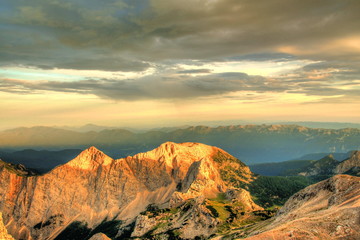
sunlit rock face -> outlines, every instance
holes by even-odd
[[[200,196],[205,197],[212,197],[221,192],[225,193],[228,187],[238,187],[243,183],[251,181],[253,175],[247,166],[221,149],[198,143],[184,143],[180,144],[168,142],[151,151],[120,159],[114,160],[94,147],[85,150],[76,158],[64,165],[57,167],[47,174],[39,176],[21,176],[5,166],[0,167],[0,178],[2,183],[0,187],[1,199],[0,208],[9,232],[17,239],[53,239],[67,227],[75,222],[86,223],[86,228],[94,228],[106,219],[120,220],[124,222],[131,221],[150,204],[156,204],[160,206],[176,206],[188,199]],[[254,203],[249,197],[247,206],[254,207]]]
[[[0,239],[3,240],[14,240],[14,238],[10,235],[8,234],[7,230],[4,225],[3,223],[2,214],[1,212],[0,214]]]

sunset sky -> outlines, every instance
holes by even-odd
[[[145,127],[154,126],[159,127],[213,121],[240,120],[251,122],[298,121],[360,122],[360,0],[140,0],[1,0],[0,7],[0,129],[22,126],[47,125],[81,125],[89,123],[113,126]]]

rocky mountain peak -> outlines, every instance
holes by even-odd
[[[96,147],[93,146],[89,148],[80,153],[77,157],[66,164],[66,166],[70,166],[70,167],[82,169],[87,170],[91,170],[96,168],[101,165],[105,166],[111,164],[114,160],[101,151],[96,148]]]
[[[190,142],[183,143],[165,142],[155,149],[151,151],[144,153],[140,153],[134,156],[134,158],[145,159],[150,159],[157,160],[163,162],[168,166],[173,168],[175,165],[182,164],[192,164],[193,162],[201,160],[213,156],[218,148],[203,144]]]

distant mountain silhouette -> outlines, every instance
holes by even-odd
[[[111,156],[123,156],[132,155],[138,152],[147,151],[167,141],[180,142],[194,141],[212,145],[219,146],[248,164],[267,162],[278,162],[290,159],[297,159],[305,154],[320,153],[344,153],[356,149],[360,149],[360,129],[316,129],[292,125],[240,125],[238,126],[212,127],[202,126],[191,127],[169,131],[154,130],[143,133],[134,133],[130,131],[121,129],[106,129],[99,132],[81,132],[45,127],[19,128],[0,132],[0,148],[22,149],[27,148],[38,150],[82,149],[95,145]]]
[[[263,163],[259,164],[249,165],[250,169],[255,173],[265,176],[295,176],[297,175],[309,177],[313,177],[314,180],[319,180],[327,178],[336,174],[341,174],[360,175],[360,151],[352,151],[345,154],[328,154],[320,159],[316,160],[294,160],[281,162]],[[308,156],[316,156],[319,154],[309,154]],[[342,161],[338,161],[345,156],[348,156]],[[341,158],[335,158],[334,155]]]
[[[78,149],[68,149],[56,151],[46,150],[40,150],[26,149],[21,151],[9,152],[3,152],[5,151],[0,152],[0,159],[10,163],[17,164],[21,164],[26,166],[27,168],[34,169],[38,172],[43,173],[49,171],[58,165],[63,164],[69,161],[78,155],[82,150]]]

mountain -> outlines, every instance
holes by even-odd
[[[246,165],[226,152],[218,148],[198,143],[181,143],[166,142],[154,150],[115,160],[94,147],[90,147],[68,163],[62,165],[43,175],[30,176],[13,171],[5,165],[0,165],[0,209],[9,233],[16,239],[38,240],[45,239],[87,239],[100,232],[113,239],[122,239],[126,237],[150,234],[143,229],[161,228],[151,224],[162,220],[152,215],[155,209],[160,209],[168,220],[175,211],[173,226],[168,226],[165,231],[184,237],[209,236],[214,233],[220,224],[225,223],[220,217],[227,216],[236,211],[225,206],[234,203],[239,214],[263,210],[252,201],[249,193],[240,187],[253,181],[253,175]],[[175,225],[175,221],[182,225]]]
[[[340,162],[335,159],[331,154],[326,156],[321,159],[316,161],[312,161],[308,162],[305,166],[298,168],[289,169],[283,172],[284,175],[297,175],[309,177],[313,177],[323,179],[331,176],[335,174],[341,174],[360,175],[360,151],[354,151],[349,153],[349,157],[344,160]],[[306,162],[301,162],[304,163]]]
[[[312,153],[304,155],[292,160],[317,160],[323,158],[323,157],[331,154],[335,160],[341,161],[349,157],[352,151],[350,151],[345,153],[334,152]]]
[[[307,154],[303,156],[296,160],[292,160],[280,162],[276,162],[264,163],[249,165],[251,171],[257,174],[264,176],[291,176],[295,175],[312,176],[316,176],[323,175],[324,177],[333,175],[335,173],[347,173],[346,171],[351,169],[336,171],[335,172],[335,168],[342,160],[346,162],[341,165],[347,164],[355,168],[354,174],[360,170],[356,170],[360,164],[356,160],[350,161],[345,161],[353,156],[353,154],[357,152],[355,151],[344,153],[323,153]]]
[[[327,175],[332,175],[334,174],[334,170],[339,163],[339,161],[335,160],[332,154],[326,156],[319,160],[312,162],[308,165],[304,167],[299,170],[298,171],[297,175],[308,176]]]
[[[293,195],[280,210],[276,216],[265,227],[264,225],[251,233],[251,237],[245,238],[249,240],[291,239],[308,239],[312,240],[319,239],[360,239],[360,227],[359,223],[360,211],[360,178],[346,175],[338,175],[308,187]]]
[[[117,129],[116,128],[118,127],[113,127],[103,126],[92,124],[88,124],[78,127],[71,127],[67,126],[57,127],[54,128],[59,128],[61,129],[74,131],[79,132],[89,132],[93,131],[95,132],[99,132],[103,130]]]
[[[339,122],[281,122],[279,123],[274,123],[277,124],[296,125],[298,125],[311,128],[317,128],[332,129],[336,129],[355,128],[360,128],[360,124],[358,123],[351,123],[343,122],[345,123]]]
[[[152,130],[144,133],[134,133],[130,131],[121,129],[106,129],[99,132],[78,132],[61,129],[45,127],[19,128],[0,132],[0,149],[10,148],[17,150],[27,148],[38,150],[82,149],[95,145],[111,156],[123,157],[150,150],[166,141],[179,142],[193,141],[220,147],[236,157],[247,163],[278,162],[299,158],[305,154],[320,152],[331,153],[344,153],[360,148],[360,129],[316,129],[292,125],[240,125],[236,126],[212,127],[201,126],[191,127],[169,131],[156,131]]]
[[[336,173],[346,173],[354,175],[360,175],[360,151],[354,151],[348,159],[346,159],[337,165],[336,169],[333,171]]]

